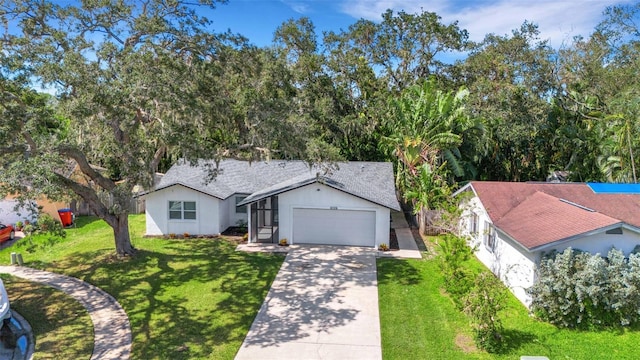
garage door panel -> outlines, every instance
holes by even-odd
[[[295,208],[293,212],[293,242],[300,244],[325,244],[338,245],[371,246],[375,246],[375,221],[376,215],[374,211],[338,210]]]

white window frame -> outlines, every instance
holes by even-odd
[[[246,204],[241,206],[239,206],[237,205],[248,197],[247,195],[237,195],[235,198],[235,205],[236,205],[235,209],[236,214],[247,214],[248,209]]]
[[[195,201],[186,201],[170,200],[168,203],[168,217],[170,221],[182,221],[180,220],[189,221],[193,221],[197,220],[197,205]],[[178,215],[180,217],[174,217]]]
[[[496,247],[496,230],[492,223],[485,221],[485,231],[484,235],[483,242],[484,245],[487,250],[492,253],[495,251]]]
[[[479,232],[479,215],[472,211],[469,217],[469,222],[468,226],[469,234],[475,237]]]

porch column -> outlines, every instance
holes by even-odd
[[[253,204],[248,204],[247,206],[248,222],[247,226],[248,232],[248,239],[247,237],[248,243],[252,243],[252,235],[253,231],[252,230],[253,226],[251,225],[252,223],[252,210]]]

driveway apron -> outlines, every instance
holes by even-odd
[[[378,302],[376,259],[376,250],[367,248],[328,246],[294,246],[288,254],[249,332],[236,356],[237,360],[248,359],[382,359]]]

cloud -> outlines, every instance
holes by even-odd
[[[286,5],[288,6],[294,11],[300,14],[307,14],[311,9],[308,3],[303,2],[299,1],[291,1],[283,0],[282,2]]]
[[[510,34],[513,29],[517,29],[526,20],[538,24],[541,40],[548,40],[552,46],[557,47],[569,42],[576,35],[589,36],[602,18],[602,13],[605,8],[612,4],[612,0],[568,0],[564,1],[550,0],[527,1],[523,0],[517,1],[509,0],[487,1],[453,0],[437,1],[398,0],[345,0],[341,6],[341,11],[357,19],[362,18],[377,21],[381,19],[380,15],[389,8],[395,11],[403,10],[408,13],[415,13],[423,11],[435,12],[442,17],[444,23],[449,23],[457,20],[460,27],[469,31],[471,40],[478,41],[482,40],[486,34],[493,33],[499,35]]]

